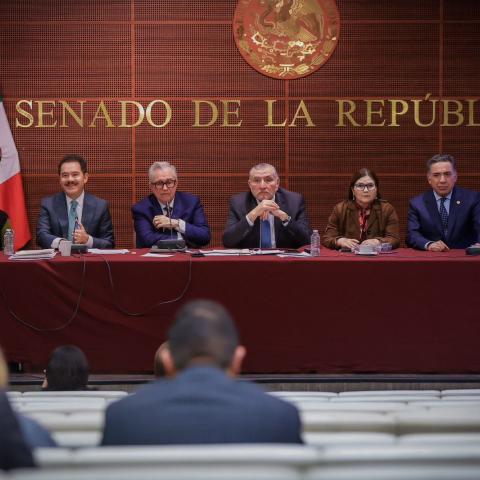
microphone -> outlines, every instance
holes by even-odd
[[[173,232],[171,218],[171,209],[169,203],[170,202],[167,202],[166,206],[167,214],[168,219],[169,217],[170,231],[170,237],[173,238]]]
[[[466,251],[466,255],[475,256],[480,255],[480,244],[474,244],[466,248],[465,253]]]

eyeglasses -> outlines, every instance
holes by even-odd
[[[375,190],[376,186],[374,183],[363,184],[365,183],[358,183],[354,185],[354,188],[357,190],[363,191],[366,189],[369,191]]]
[[[151,182],[151,186],[157,189],[162,189],[165,187],[169,188],[173,188],[176,184],[176,180],[174,179],[168,179],[167,181],[163,182],[164,181]]]

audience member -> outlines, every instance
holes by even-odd
[[[22,413],[14,412],[15,416],[24,440],[30,448],[45,447],[55,447],[56,444],[49,432],[42,426],[33,419],[21,414]],[[8,385],[8,371],[6,362],[3,355],[3,353],[0,349],[0,389],[5,389]]]
[[[45,379],[42,386],[42,390],[55,391],[63,391],[88,390],[87,386],[89,374],[89,368],[87,358],[81,349],[73,345],[65,345],[57,348],[53,351],[49,359],[45,372]]]
[[[232,377],[239,373],[246,349],[239,344],[237,330],[229,313],[217,303],[201,300],[188,303],[179,311],[168,335],[168,348],[160,352],[167,376],[173,377],[159,380],[146,386],[133,395],[112,404],[107,408],[102,445],[126,445],[235,443],[302,443],[300,436],[301,426],[298,411],[294,406],[267,394],[252,383],[235,381]]]
[[[311,230],[306,212],[305,202],[302,195],[280,188],[280,179],[274,166],[261,162],[250,169],[248,184],[251,190],[234,195],[230,200],[229,213],[226,227],[223,233],[223,245],[228,248],[297,248],[310,243]]]
[[[166,375],[165,369],[161,357],[163,353],[162,352],[168,349],[168,342],[163,342],[156,351],[154,359],[154,375],[157,379],[165,377]]]

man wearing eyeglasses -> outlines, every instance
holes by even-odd
[[[297,248],[310,243],[311,230],[306,212],[305,202],[302,195],[280,188],[280,179],[275,168],[271,164],[261,163],[251,168],[248,183],[251,191],[236,194],[230,200],[230,208],[226,227],[223,234],[223,242],[225,247],[230,248]]]
[[[174,238],[183,238],[189,247],[199,247],[208,244],[210,240],[210,231],[199,196],[178,191],[178,178],[176,168],[168,162],[154,162],[149,169],[149,185],[151,194],[132,207],[137,248],[148,248],[156,245],[159,240],[166,240]]]
[[[441,252],[451,249],[462,249],[476,243],[480,242],[480,197],[479,193],[455,185],[457,179],[456,162],[453,156],[446,154],[437,154],[427,161],[427,180],[433,189],[412,199],[409,206],[407,244],[412,248]]]

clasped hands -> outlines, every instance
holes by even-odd
[[[287,220],[289,216],[286,212],[282,211],[277,203],[272,200],[268,200],[264,199],[255,208],[248,213],[248,216],[252,223],[255,222],[256,218],[260,218],[262,220],[267,220],[269,214],[271,214],[278,218],[283,222]]]
[[[153,218],[153,219],[152,223],[156,229],[178,229],[179,225],[179,220],[177,219],[172,219],[165,215],[158,215]]]
[[[336,240],[336,245],[340,247],[341,248],[348,249],[352,250],[356,248],[360,245],[368,245],[377,246],[381,245],[381,241],[375,238],[371,239],[364,240],[364,241],[360,243],[359,241],[360,240],[341,237]]]

